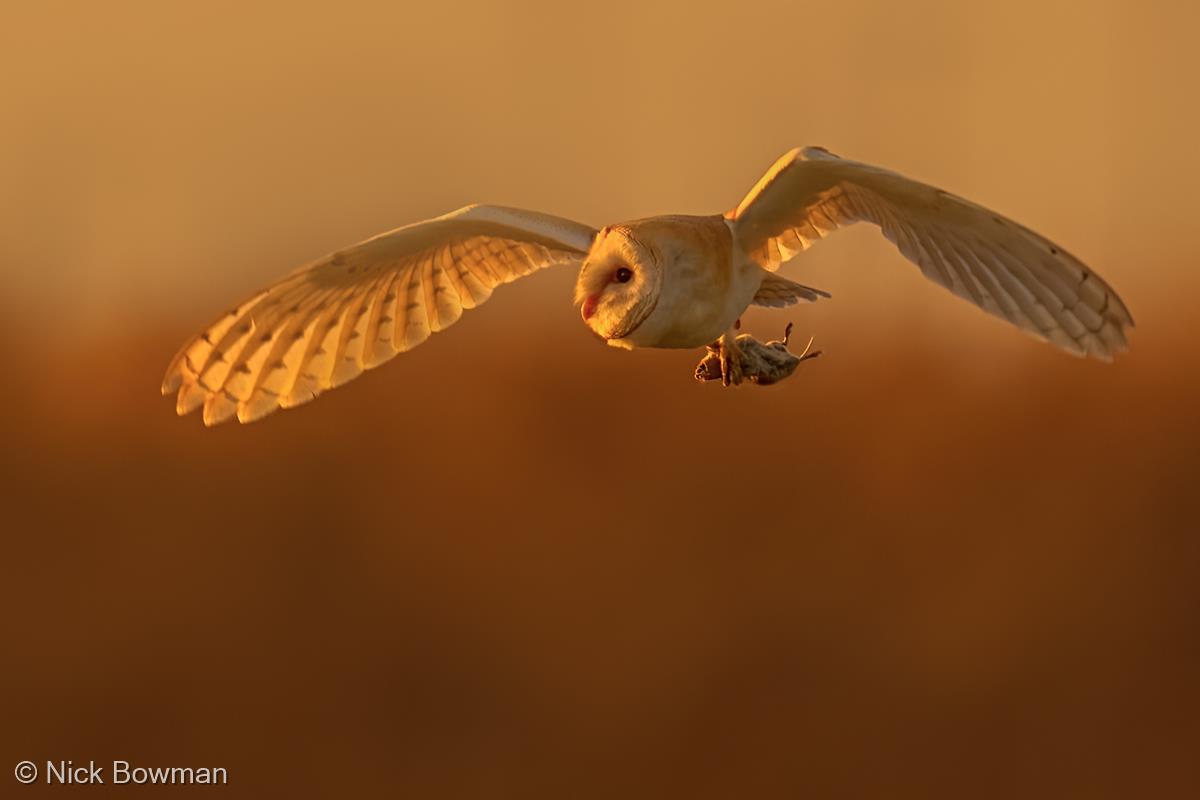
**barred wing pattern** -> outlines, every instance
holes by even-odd
[[[210,426],[236,416],[242,422],[254,421],[280,408],[297,406],[413,347],[456,322],[464,311],[487,301],[495,287],[554,264],[580,264],[596,232],[592,228],[549,215],[492,206],[470,206],[445,216],[396,229],[315,261],[233,308],[181,349],[168,368],[162,387],[163,394],[178,392],[177,411],[181,416],[203,406],[203,422]]]
[[[820,147],[793,150],[779,159],[737,207],[725,216],[733,222],[736,239],[745,252],[767,270],[776,270],[798,252],[845,225],[865,220],[880,227],[884,235],[929,279],[996,316],[1075,355],[1092,355],[1105,360],[1128,347],[1124,329],[1134,325],[1128,309],[1110,286],[1074,256],[1026,227],[966,200],[884,169],[839,158]]]

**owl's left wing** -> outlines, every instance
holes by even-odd
[[[929,279],[988,312],[1076,355],[1090,354],[1105,360],[1127,347],[1124,329],[1134,325],[1129,311],[1113,289],[1093,271],[1059,246],[1017,223],[972,202],[882,168],[842,159],[817,146],[792,151],[780,158],[736,208],[728,213],[738,245],[765,269],[772,271],[815,241],[848,224],[863,221],[878,225],[885,236]]]
[[[579,264],[597,232],[588,226],[545,214],[501,207],[476,205],[385,233],[315,261],[242,302],[181,348],[168,368],[162,387],[163,394],[178,392],[177,412],[184,415],[202,406],[206,426],[237,416],[244,423],[281,409],[299,405],[418,344],[457,321],[463,312],[486,301],[495,287],[555,264]]]

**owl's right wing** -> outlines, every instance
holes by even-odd
[[[387,232],[313,262],[244,301],[183,346],[169,366],[161,389],[165,395],[178,391],[177,412],[182,415],[202,406],[205,425],[213,425],[236,415],[242,423],[258,419],[276,410],[299,405],[416,345],[456,322],[464,311],[487,301],[495,287],[551,265],[581,263],[597,231],[587,226],[550,215],[502,207],[477,205]]]

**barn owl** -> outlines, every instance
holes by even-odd
[[[314,261],[240,303],[184,346],[168,366],[162,393],[177,393],[177,412],[182,415],[202,407],[207,426],[235,417],[244,423],[301,404],[418,345],[488,299],[496,287],[550,266],[578,267],[575,296],[584,324],[609,345],[621,348],[699,348],[716,342],[724,385],[739,383],[743,366],[733,328],[749,305],[781,307],[830,295],[781,276],[778,268],[808,246],[843,226],[862,221],[874,224],[927,278],[986,311],[1073,354],[1107,359],[1127,346],[1124,329],[1134,325],[1127,307],[1105,281],[1065,250],[1023,226],[971,202],[882,168],[841,158],[822,148],[808,147],[784,154],[730,212],[709,216],[659,216],[595,228],[548,214],[478,204],[387,232]]]

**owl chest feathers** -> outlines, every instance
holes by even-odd
[[[730,224],[720,216],[675,216],[653,218],[637,224],[636,235],[656,250],[663,270],[661,290],[654,311],[634,330],[621,340],[610,341],[620,347],[691,348],[707,345],[728,330],[751,302],[761,283],[763,272],[758,265],[736,254]]]

